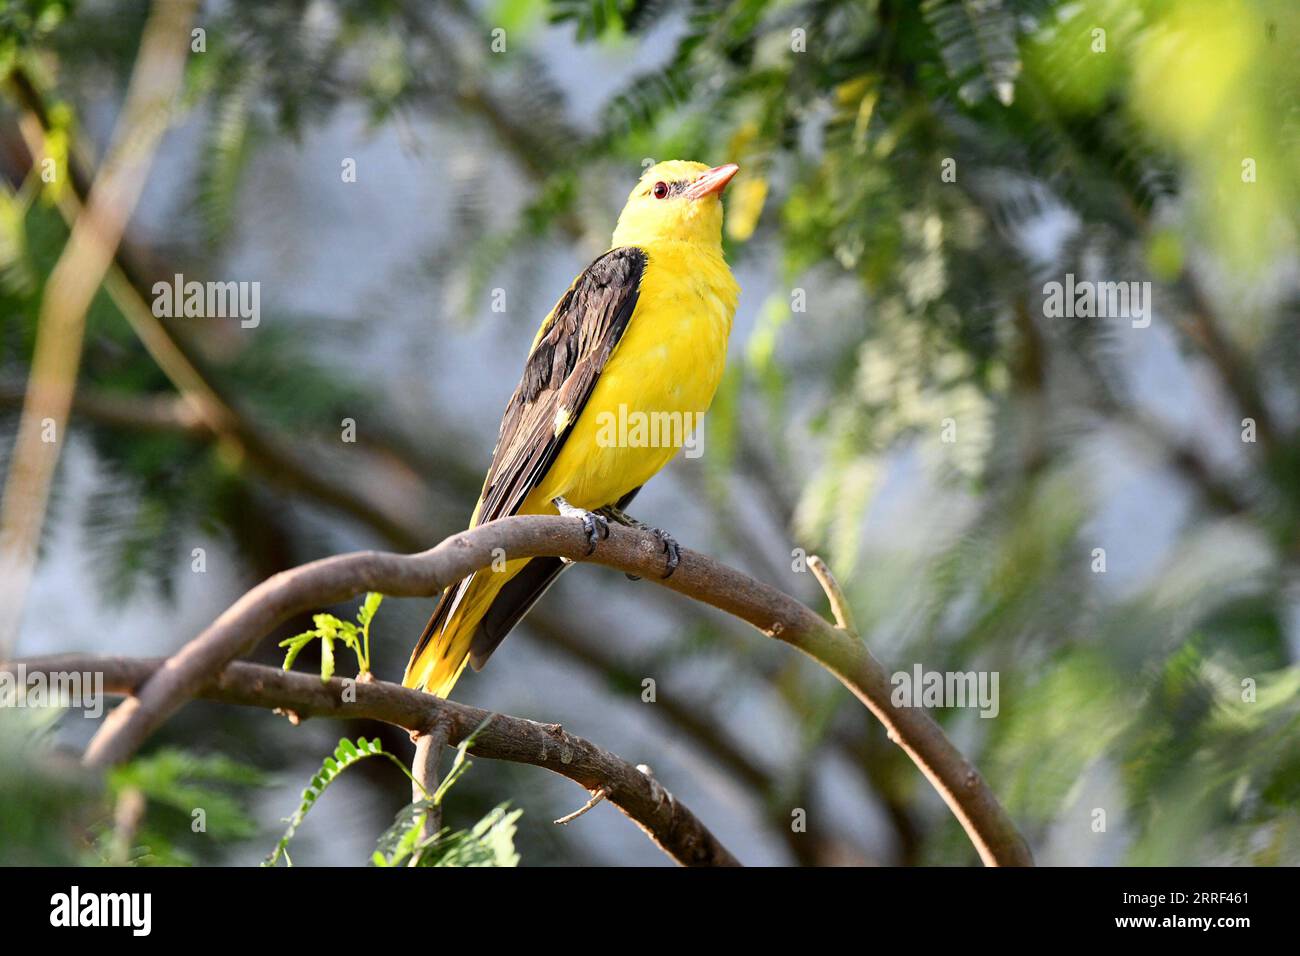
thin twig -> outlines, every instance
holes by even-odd
[[[854,621],[850,605],[840,585],[824,561],[816,555],[807,557],[807,563],[827,597],[838,627],[858,639],[859,635]]]
[[[602,787],[593,792],[589,800],[579,809],[571,813],[553,821],[556,825],[566,825],[582,816],[604,800],[610,794],[606,788]]]

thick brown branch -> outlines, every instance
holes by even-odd
[[[687,737],[733,778],[756,802],[770,822],[772,832],[783,840],[794,859],[802,865],[819,865],[829,857],[830,842],[814,834],[797,832],[790,827],[787,809],[771,800],[769,796],[781,791],[782,782],[752,758],[728,735],[722,722],[704,700],[682,698],[675,693],[659,694],[653,707],[646,709],[656,718],[666,720],[678,735]],[[559,620],[539,607],[527,616],[525,633],[531,635],[548,653],[558,650],[575,662],[617,686],[639,687],[643,677],[656,671],[649,661],[631,662],[603,642],[580,636],[581,632],[572,622]],[[790,796],[797,805],[807,807],[814,800],[807,787],[801,787]]]
[[[560,726],[490,712],[381,681],[348,683],[336,678],[325,684],[318,677],[245,662],[233,662],[200,685],[195,696],[219,702],[292,712],[298,719],[312,716],[379,720],[418,733],[415,775],[430,792],[437,786],[436,753],[444,741],[453,747],[474,733],[470,754],[541,767],[571,779],[588,791],[605,791],[606,798],[643,829],[664,852],[684,866],[738,866],[738,861],[688,809],[653,779],[628,762],[593,743],[564,731]],[[169,664],[165,660],[71,655],[0,663],[0,669],[14,673],[21,664],[26,675],[76,672],[102,674],[104,693],[132,695]]]
[[[1033,862],[1025,843],[974,766],[964,758],[933,719],[921,709],[894,707],[888,673],[860,641],[834,626],[796,600],[702,554],[683,549],[681,563],[671,579],[662,580],[662,551],[654,534],[616,526],[590,557],[580,521],[556,516],[518,516],[489,523],[450,538],[433,549],[411,556],[366,551],[325,559],[278,574],[249,591],[207,629],[178,652],[139,692],[109,715],[86,751],[86,763],[104,767],[128,758],[172,713],[203,686],[208,676],[251,649],[264,635],[292,616],[376,590],[394,596],[432,596],[469,573],[489,567],[498,548],[510,559],[551,555],[589,561],[639,575],[747,621],[766,634],[796,647],[830,671],[866,705],[925,775],[958,818],[986,865],[1027,865]]]

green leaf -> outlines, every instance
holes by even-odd
[[[444,867],[513,867],[518,865],[520,858],[514,846],[516,824],[523,810],[507,811],[508,804],[503,803],[488,813],[469,830],[448,835],[437,840],[421,858],[418,865]]]
[[[340,641],[353,652],[357,660],[359,675],[370,671],[369,627],[383,598],[382,594],[368,593],[358,613],[358,624],[342,620],[331,614],[323,612],[314,614],[312,618],[314,627],[310,630],[281,641],[278,646],[288,648],[282,668],[289,671],[303,649],[313,640],[321,640],[321,680],[326,683],[334,675],[336,668],[334,641]]]
[[[308,787],[303,791],[299,805],[292,816],[287,820],[288,825],[279,842],[263,862],[262,866],[275,866],[282,855],[291,866],[292,864],[286,849],[308,813],[331,784],[347,769],[363,759],[373,756],[383,756],[390,760],[410,779],[410,774],[404,765],[392,755],[384,752],[378,738],[368,741],[363,737],[354,743],[346,737],[340,740],[332,755],[326,757],[319,772],[314,775]]]
[[[316,635],[312,632],[307,632],[281,642],[279,646],[283,647],[288,646],[289,648],[282,666],[285,671],[290,670],[294,662],[302,650]]]
[[[358,621],[362,627],[368,631],[369,626],[385,596],[376,592],[368,592],[362,605],[358,612]]]

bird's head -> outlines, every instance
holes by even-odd
[[[722,219],[721,192],[739,169],[734,163],[711,168],[699,162],[674,160],[659,163],[646,170],[632,191],[619,218],[613,239],[613,246],[645,245],[656,241],[671,240],[720,244]]]

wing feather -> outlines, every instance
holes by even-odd
[[[645,252],[632,246],[607,251],[589,266],[555,307],[528,359],[521,381],[507,407],[481,499],[478,523],[514,514],[554,461],[587,402],[602,371],[633,315],[646,262]]]
[[[535,339],[520,382],[506,408],[492,460],[476,512],[476,524],[515,514],[552,465],[591,395],[600,374],[620,340],[634,312],[647,259],[643,249],[620,246],[598,257],[578,278],[553,309]],[[559,572],[539,575],[533,587],[519,589],[497,612],[478,652],[478,667]],[[445,591],[410,658],[415,662],[431,640],[447,625],[469,585],[472,575]]]

